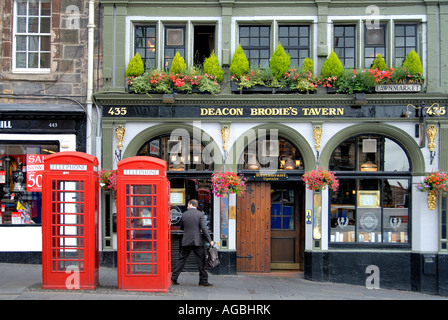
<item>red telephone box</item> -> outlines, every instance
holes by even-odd
[[[97,177],[98,161],[94,156],[79,152],[61,152],[46,156],[44,164],[42,200],[42,234],[43,238],[42,261],[43,289],[95,289],[99,282],[98,219],[99,182]]]
[[[138,156],[118,161],[117,204],[117,239],[118,243],[117,254],[118,289],[155,292],[167,292],[171,283],[170,224],[170,186],[166,175],[167,163],[161,159],[144,156]]]

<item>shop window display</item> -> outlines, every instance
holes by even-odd
[[[409,209],[411,184],[409,159],[404,151],[398,143],[386,137],[377,135],[367,135],[349,138],[340,144],[334,151],[330,161],[330,170],[335,171],[340,181],[340,188],[331,194],[330,223],[330,243],[409,243]]]
[[[9,142],[0,142],[0,225],[33,225],[41,223],[42,176],[43,168],[43,162],[46,155],[60,151],[57,143],[44,142],[22,143],[13,143]]]

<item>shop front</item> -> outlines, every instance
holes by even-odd
[[[48,111],[44,111],[36,106],[31,106],[7,104],[1,106],[0,119],[0,193],[1,204],[0,217],[0,261],[15,263],[41,263],[42,239],[42,175],[44,168],[44,159],[48,155],[63,151],[85,150],[85,142],[84,135],[80,133],[85,131],[84,109],[68,105],[48,106]]]
[[[361,285],[366,283],[366,267],[377,266],[381,272],[381,286],[411,290],[422,286],[437,285],[438,274],[428,274],[431,266],[426,253],[438,256],[439,246],[439,215],[428,209],[426,195],[415,191],[415,186],[427,172],[437,170],[439,163],[438,155],[444,142],[445,100],[440,97],[429,98],[422,94],[414,94],[411,102],[405,93],[392,96],[378,95],[369,97],[368,103],[360,104],[347,95],[331,101],[327,96],[316,95],[312,97],[281,95],[222,96],[198,100],[186,95],[177,95],[174,103],[165,104],[161,97],[147,98],[144,104],[131,94],[127,100],[109,93],[95,97],[103,107],[104,149],[105,166],[113,167],[118,159],[118,140],[114,132],[117,125],[125,128],[122,157],[148,155],[162,158],[169,164],[168,177],[171,183],[171,202],[172,238],[181,237],[181,231],[176,229],[176,224],[189,199],[198,198],[215,241],[220,242],[221,265],[213,271],[218,273],[255,272],[269,272],[273,270],[302,270],[308,280],[346,282]],[[211,192],[210,183],[211,173],[221,171],[239,172],[246,178],[247,192],[239,196],[218,197]],[[319,192],[309,190],[302,178],[305,173],[316,168],[324,168],[334,172],[340,182],[336,191],[325,189]],[[439,135],[434,136],[426,131],[430,127],[438,128]],[[442,112],[433,113],[436,104]],[[410,109],[410,105],[427,107]],[[175,259],[176,247],[171,250]]]

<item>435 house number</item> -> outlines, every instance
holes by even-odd
[[[123,116],[127,114],[127,110],[126,107],[110,107],[109,111],[108,109],[108,114],[110,114],[112,116]]]

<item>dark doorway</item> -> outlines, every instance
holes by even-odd
[[[215,26],[199,25],[194,25],[194,65],[202,65],[205,59],[205,58],[209,57],[212,52],[215,48]]]

